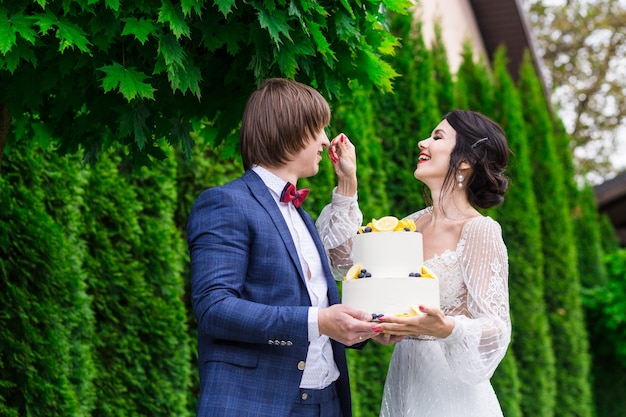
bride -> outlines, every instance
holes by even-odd
[[[508,258],[499,223],[477,211],[501,204],[508,185],[504,171],[508,162],[509,150],[504,134],[496,123],[477,112],[454,110],[443,119],[428,138],[419,142],[420,154],[414,176],[428,187],[431,206],[409,215],[423,235],[425,265],[440,278],[441,309],[420,305],[421,314],[411,317],[383,317],[380,323],[373,324],[373,329],[378,335],[374,338],[382,344],[396,343],[385,384],[381,412],[382,417],[501,417],[503,413],[489,380],[505,354],[510,341],[511,331],[508,295]],[[336,221],[338,216],[329,205],[320,215],[317,226],[337,268],[349,266],[349,239],[339,244]]]

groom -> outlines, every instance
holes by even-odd
[[[241,131],[241,154],[246,171],[241,177],[223,186],[206,190],[198,198],[189,216],[187,231],[191,263],[192,302],[198,325],[198,346],[200,385],[197,417],[220,416],[294,416],[351,417],[351,403],[344,345],[350,346],[375,335],[366,313],[340,304],[338,292],[323,247],[311,218],[300,206],[308,191],[295,189],[298,179],[316,175],[324,150],[331,145],[324,131],[330,120],[330,109],[323,97],[311,87],[286,79],[270,79],[251,95],[243,115]],[[356,198],[356,164],[353,145],[342,135],[333,141],[332,157],[339,180],[332,202]]]

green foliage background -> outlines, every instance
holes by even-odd
[[[357,86],[391,91],[391,81],[397,73],[381,57],[393,51],[397,41],[384,27],[386,11],[404,11],[410,4],[409,0],[353,1],[257,0],[245,2],[233,0],[187,0],[179,2],[152,0],[137,2],[74,0],[0,0],[0,70],[2,74],[0,97],[14,119],[29,121],[13,134],[27,140],[34,135],[33,119],[41,122],[40,128],[62,139],[63,151],[83,150],[88,161],[95,161],[99,152],[118,142],[128,146],[127,151],[137,164],[147,164],[147,158],[164,159],[167,146],[174,145],[189,157],[193,151],[195,126],[204,120],[202,143],[218,145],[225,141],[230,145],[226,150],[231,157],[235,150],[238,123],[247,98],[259,81],[272,76],[294,77],[317,88],[331,100],[349,93]]]
[[[626,259],[606,218],[598,216],[590,186],[575,184],[566,134],[546,104],[532,65],[527,59],[517,85],[506,71],[506,51],[501,49],[490,64],[474,61],[468,45],[458,74],[451,74],[440,38],[428,49],[420,36],[419,24],[403,13],[405,2],[311,2],[185,1],[180,5],[159,1],[139,3],[133,7],[111,0],[100,2],[0,1],[0,105],[7,106],[13,118],[0,172],[0,416],[193,416],[197,397],[195,323],[190,311],[185,225],[192,203],[202,190],[237,177],[243,171],[236,150],[236,131],[243,104],[258,81],[270,75],[287,75],[316,86],[329,98],[334,113],[329,135],[345,132],[357,146],[360,203],[366,220],[388,214],[404,216],[425,206],[422,186],[413,177],[419,139],[425,138],[448,110],[457,107],[481,111],[503,125],[513,153],[508,174],[512,182],[504,204],[485,213],[500,221],[509,252],[513,338],[510,349],[492,380],[506,416],[623,416],[626,404],[618,385],[606,381],[623,381],[626,359]],[[388,364],[393,348],[370,343],[363,351],[348,351],[355,416],[377,416]],[[335,180],[330,162],[325,159],[318,175],[302,182],[314,188],[306,209],[315,216],[329,200]],[[36,70],[52,63],[60,72]]]

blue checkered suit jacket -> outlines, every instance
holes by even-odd
[[[200,382],[198,417],[217,416],[288,416],[297,397],[308,346],[307,313],[310,301],[295,246],[283,217],[268,189],[257,174],[248,169],[242,177],[222,186],[206,190],[198,198],[191,211],[187,227],[187,234],[191,263],[192,302],[198,325],[198,347]],[[344,416],[351,416],[351,403],[344,345],[333,341],[335,361],[341,373],[337,386]],[[339,303],[339,295],[322,245],[311,217],[300,207],[300,212],[317,246],[326,274],[330,304]]]

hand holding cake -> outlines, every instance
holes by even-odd
[[[454,319],[445,315],[439,308],[424,306],[420,305],[415,315],[403,317],[404,316],[386,316],[378,319],[381,323],[371,328],[373,330],[386,335],[393,336],[423,336],[421,335],[433,336],[437,338],[446,338],[451,334],[454,328]]]
[[[351,346],[376,336],[378,333],[372,329],[371,322],[371,315],[360,310],[346,305],[336,304],[324,309],[319,310],[318,318],[319,332],[347,346]]]

